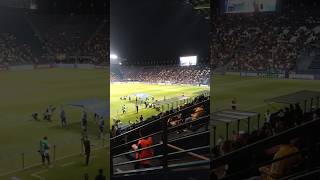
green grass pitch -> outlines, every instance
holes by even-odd
[[[256,77],[243,77],[232,75],[214,75],[211,81],[211,92],[210,90],[211,98],[211,111],[213,112],[225,109],[231,109],[231,101],[233,97],[237,97],[237,105],[239,110],[244,110],[258,112],[262,113],[262,117],[268,108],[271,112],[277,110],[284,105],[276,104],[268,104],[264,102],[264,100],[270,98],[288,94],[294,92],[302,90],[311,90],[320,91],[320,80],[308,80],[286,79],[268,79]],[[217,138],[220,136],[225,137],[225,126],[217,128]],[[236,124],[231,124],[229,132],[229,137],[234,129],[236,132]],[[246,130],[247,125],[245,121],[241,122],[240,126],[242,130]],[[253,121],[251,124],[251,129],[257,128],[257,121]]]
[[[80,172],[88,172],[92,176],[97,173],[97,168],[100,167],[107,169],[108,164],[106,147],[96,152],[95,163],[87,169],[84,165],[84,158],[79,155],[81,150],[80,120],[81,114],[81,109],[65,106],[67,120],[70,126],[68,129],[62,129],[58,120],[58,109],[53,113],[53,122],[38,121],[33,121],[31,117],[31,112],[43,113],[47,106],[51,104],[56,107],[72,101],[90,99],[98,99],[107,100],[109,92],[108,77],[108,70],[102,70],[61,69],[46,69],[44,70],[6,71],[0,73],[0,81],[1,85],[0,92],[0,124],[0,142],[1,146],[0,151],[0,174],[1,174],[22,168],[22,153],[24,153],[25,160],[25,167],[40,163],[40,157],[37,152],[39,144],[39,140],[44,136],[48,136],[51,146],[56,145],[56,159],[72,154],[75,156],[55,162],[48,172],[41,173],[47,179],[73,179],[72,176],[77,177],[84,174]],[[95,148],[101,148],[108,143],[98,139],[98,125],[92,121],[92,114],[89,113],[89,136]],[[30,174],[43,170],[43,167],[36,167],[29,170],[11,174],[0,179],[9,179],[13,176],[24,180],[37,179]],[[69,161],[74,163],[68,165]]]
[[[138,93],[142,93],[147,94],[151,96],[154,96],[156,100],[160,100],[172,98],[180,96],[183,94],[186,96],[191,98],[196,96],[200,91],[209,90],[208,87],[201,86],[179,85],[160,85],[154,84],[132,83],[126,83],[116,84],[116,83],[111,85],[110,92],[110,118],[112,124],[112,119],[120,119],[122,122],[127,124],[129,120],[134,121],[142,115],[145,119],[153,115],[160,114],[157,110],[149,108],[146,109],[144,104],[139,105],[139,114],[136,113],[135,101],[135,97],[132,98],[131,101],[127,100],[120,100],[120,97],[134,94]],[[122,111],[122,107],[124,104],[127,108],[127,113],[123,114]],[[164,105],[164,110],[168,109],[168,105]],[[172,108],[172,104],[169,105],[169,109]],[[174,108],[176,105],[174,102]],[[179,103],[182,104],[183,102]]]

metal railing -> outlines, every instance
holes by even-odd
[[[209,100],[202,101],[204,102],[197,103],[177,112],[165,116],[161,118],[147,123],[135,128],[115,137],[111,138],[111,171],[113,176],[117,176],[140,173],[140,172],[165,171],[178,168],[184,168],[205,163],[208,166],[210,159],[204,155],[197,154],[194,152],[208,152],[204,154],[209,154],[210,147],[209,144],[210,132],[208,127],[210,119],[209,112],[206,113],[207,115],[201,117],[194,121],[186,122],[173,127],[168,127],[167,121],[169,118],[184,112],[192,111],[194,108],[207,103],[209,104]],[[148,149],[152,149],[157,150],[154,156],[142,159],[113,163],[114,159],[142,151]],[[135,164],[145,160],[156,161],[155,166],[153,167],[141,169],[132,169],[124,171],[116,172],[115,173],[114,168],[122,166]],[[151,136],[155,139],[159,139],[161,142],[148,147],[136,150],[130,150],[131,145],[138,142],[140,140]],[[172,145],[181,142],[193,139],[194,138],[198,138],[207,141],[203,144],[196,147],[182,148]],[[128,140],[128,136],[133,134],[142,129],[152,129],[152,131],[146,136]],[[198,131],[186,135],[182,133],[179,137],[173,138],[169,137],[176,132],[182,131],[191,127],[197,127]],[[186,160],[178,156],[184,156],[188,155],[193,158]],[[170,163],[179,159],[182,162],[176,163]],[[117,143],[117,141],[122,141],[122,143]]]

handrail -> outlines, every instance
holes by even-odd
[[[199,103],[195,104],[192,105],[181,110],[177,112],[172,113],[164,116],[160,118],[147,123],[133,129],[119,135],[111,138],[110,140],[113,141],[111,140],[117,139],[123,136],[131,133],[140,129],[156,122],[159,122],[170,117],[178,114],[186,110],[191,109],[195,107],[210,101],[210,99],[206,99],[208,100],[205,100]]]
[[[114,175],[120,175],[125,174],[127,175],[131,173],[131,174],[134,173],[145,172],[157,170],[162,170],[163,168],[163,166],[157,166],[155,167],[140,169],[131,170],[118,172],[114,173]]]
[[[193,151],[202,150],[206,149],[210,149],[210,146],[200,146],[202,147],[193,148],[179,151],[171,153],[168,153],[169,156],[175,155],[179,154],[186,153]]]
[[[159,131],[155,133],[150,134],[146,136],[136,139],[120,145],[113,147],[111,147],[111,151],[113,149],[117,149],[123,146],[128,146],[126,145],[134,143],[142,139],[144,139],[148,137],[157,135],[162,133],[164,131],[160,130],[162,131]]]
[[[213,164],[213,168],[220,165],[226,160],[238,155],[252,153],[258,150],[262,150],[266,148],[272,144],[276,144],[274,143],[280,144],[283,139],[289,139],[297,136],[297,131],[306,134],[307,131],[310,134],[312,134],[313,130],[320,126],[320,120],[312,120],[296,127],[292,128],[273,136],[269,137],[266,138],[257,142],[247,145],[236,150],[226,154],[222,156],[217,157],[212,160]]]
[[[188,135],[172,139],[168,141],[168,143],[172,143],[173,142],[185,139],[192,137],[198,136],[201,135],[208,133],[210,133],[210,131],[201,131],[201,132],[190,134],[192,135]]]
[[[136,150],[123,153],[119,154],[118,154],[112,157],[114,158],[129,154],[137,152],[144,150],[150,149],[153,148],[164,145],[161,143],[153,145],[152,145],[148,147],[143,148]]]
[[[317,169],[309,172],[307,172],[304,174],[294,177],[290,178],[291,180],[306,179],[306,177],[313,176],[314,175],[318,175],[319,177],[320,173],[320,168]]]
[[[112,166],[120,166],[133,163],[139,162],[143,161],[156,159],[161,158],[164,156],[162,155],[158,155],[156,156],[155,156],[147,158],[136,160],[129,161],[115,164]]]

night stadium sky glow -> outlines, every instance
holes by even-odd
[[[111,51],[130,60],[131,58],[140,59],[147,58],[152,59],[163,60],[167,58],[174,58],[179,59],[180,56],[185,56],[197,54],[201,57],[207,57],[209,50],[209,23],[204,17],[204,16],[197,13],[190,4],[186,4],[178,0],[134,0],[111,0],[111,14],[110,18],[111,24],[111,32],[110,36],[111,46]]]

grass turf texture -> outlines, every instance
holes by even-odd
[[[110,91],[110,116],[111,124],[113,123],[112,120],[113,118],[120,119],[123,123],[127,124],[129,120],[135,122],[136,118],[143,114],[144,119],[154,115],[161,113],[152,108],[148,108],[146,109],[144,104],[140,105],[138,115],[136,112],[135,101],[135,97],[132,98],[131,101],[125,100],[120,100],[120,96],[126,96],[134,94],[139,93],[149,94],[150,96],[154,96],[156,100],[163,100],[165,95],[166,99],[182,96],[183,92],[185,96],[190,97],[194,97],[198,95],[197,92],[205,90],[208,90],[208,87],[195,86],[183,85],[157,85],[153,84],[133,83],[124,83],[120,84],[112,84]],[[127,113],[123,114],[122,111],[122,107],[124,104],[127,108]],[[168,106],[164,104],[164,109],[167,110]],[[176,107],[176,103],[174,103],[174,107]],[[169,108],[172,108],[172,104],[171,104]],[[180,104],[183,104],[182,100]]]
[[[263,120],[263,116],[267,109],[268,109],[272,112],[276,111],[284,105],[278,104],[274,104],[270,105],[264,102],[265,99],[271,98],[295,92],[302,90],[311,90],[320,91],[320,81],[314,80],[306,80],[284,79],[267,79],[256,77],[244,77],[229,75],[215,75],[212,79],[211,86],[211,112],[214,112],[225,109],[231,109],[231,101],[233,97],[237,97],[237,106],[238,110],[246,110],[251,111],[258,112],[262,113],[261,119]],[[217,126],[217,138],[220,136],[225,137],[225,125]],[[229,134],[229,138],[231,135],[233,130],[237,129],[236,122],[230,125]],[[245,120],[240,123],[240,129],[247,130],[247,124]],[[250,124],[251,130],[257,128],[257,120],[255,120]]]
[[[108,72],[104,70],[57,69],[45,69],[47,70],[13,71],[8,71],[0,72],[0,80],[1,84],[0,93],[0,110],[1,108],[0,119],[1,124],[0,129],[0,174],[10,171],[18,169],[22,167],[21,153],[24,153],[25,159],[25,166],[29,166],[40,162],[40,157],[37,151],[39,148],[39,140],[44,136],[48,136],[50,145],[56,144],[56,153],[55,158],[59,158],[70,154],[79,153],[81,149],[80,121],[81,113],[80,109],[65,106],[67,121],[70,126],[68,129],[61,129],[58,114],[60,105],[73,101],[96,98],[106,100],[108,93]],[[42,114],[46,108],[50,104],[58,108],[53,115],[53,122],[39,121],[33,121],[31,117],[32,112],[39,112],[42,120]],[[98,125],[92,122],[92,114],[89,112],[89,136],[95,147],[102,147],[103,142],[97,138],[98,132]],[[78,171],[76,169],[71,171]]]

